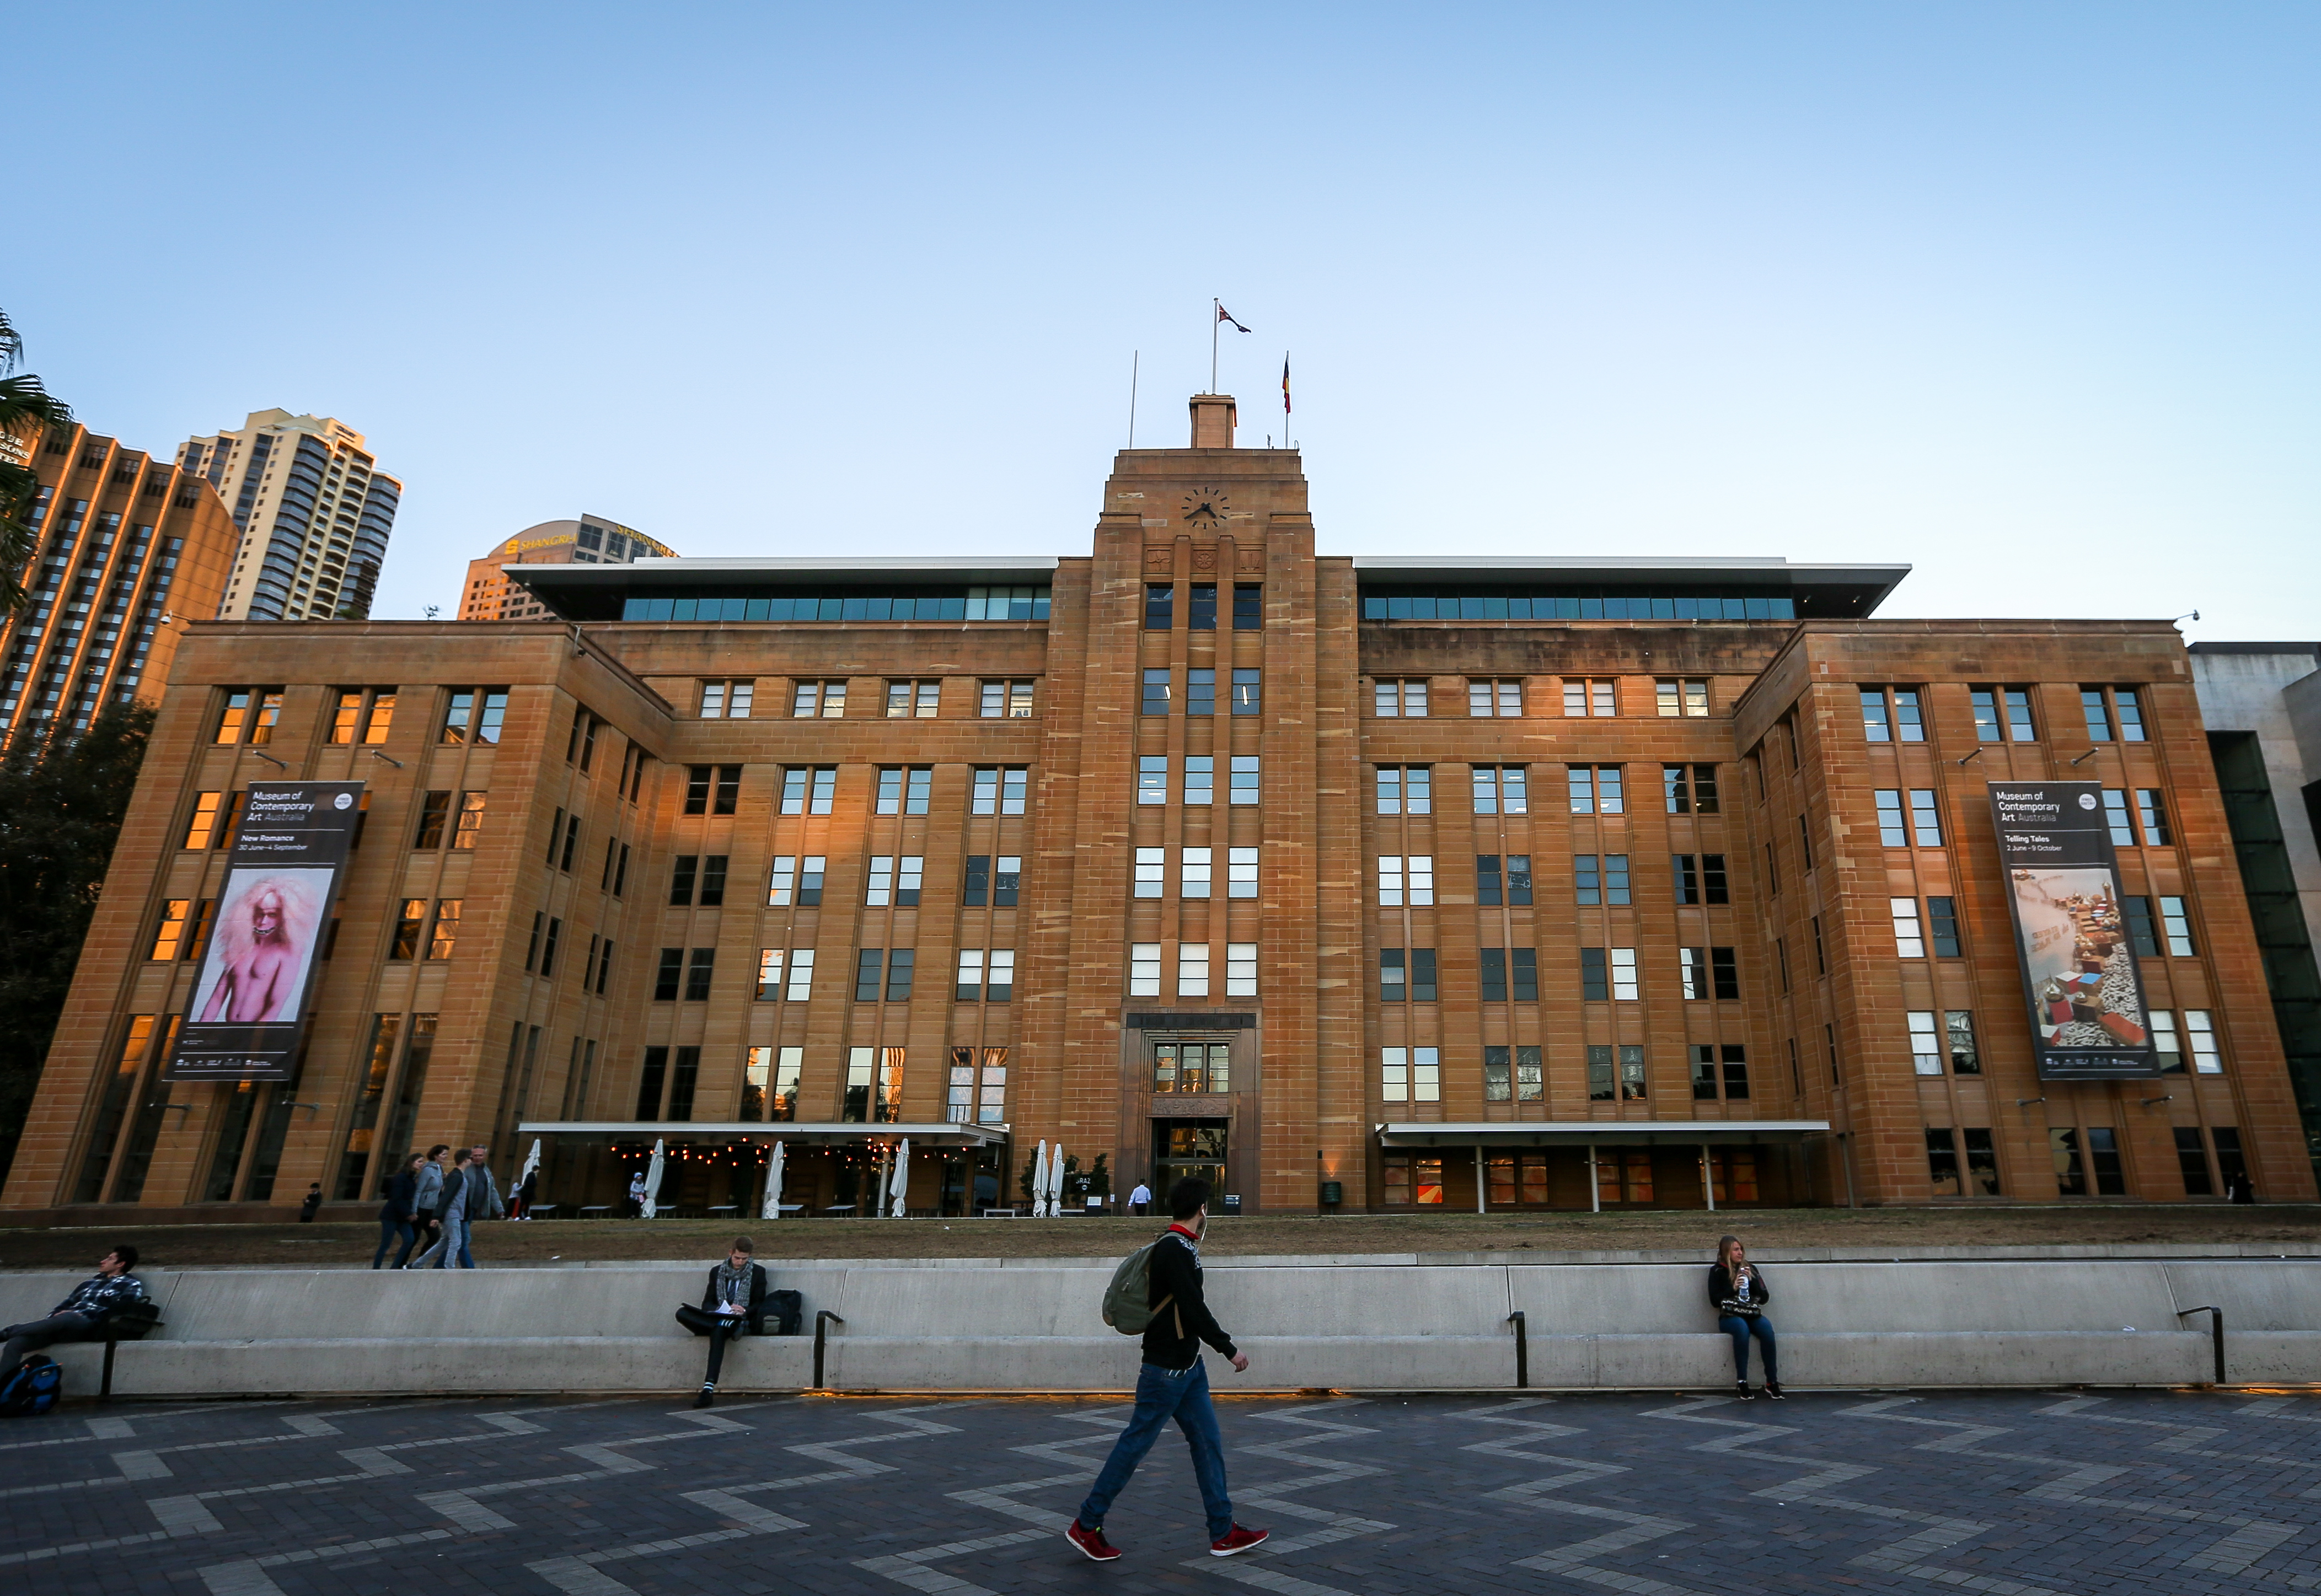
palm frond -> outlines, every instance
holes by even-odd
[[[23,340],[4,309],[0,309],[0,376],[14,369],[23,358]]]
[[[70,405],[46,392],[39,376],[29,374],[0,378],[0,432],[23,436],[48,427],[68,427],[74,423]]]

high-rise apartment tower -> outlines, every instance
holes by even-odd
[[[584,515],[577,520],[558,520],[535,524],[493,546],[487,557],[469,562],[458,615],[460,621],[532,620],[549,618],[551,613],[530,589],[511,583],[502,567],[514,564],[624,564],[649,558],[674,558],[677,551],[633,529],[604,518]]]
[[[241,429],[189,440],[181,452],[180,466],[209,479],[227,503],[241,536],[217,617],[226,620],[367,619],[399,500],[401,481],[377,471],[362,434],[332,419],[273,409],[251,413]]]

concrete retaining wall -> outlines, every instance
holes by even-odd
[[[166,1322],[157,1338],[121,1347],[115,1384],[123,1395],[675,1391],[698,1383],[705,1346],[673,1322],[677,1301],[697,1297],[706,1265],[644,1265],[404,1274],[332,1270],[146,1272]],[[1862,1386],[2181,1384],[2212,1377],[2207,1315],[2180,1320],[2177,1310],[2215,1304],[2225,1312],[2229,1380],[2254,1383],[2321,1383],[2321,1259],[1769,1262],[1786,1384]],[[1207,1272],[1211,1305],[1252,1360],[1248,1375],[1214,1369],[1221,1389],[1464,1389],[1512,1387],[1516,1364],[1508,1313],[1525,1314],[1533,1387],[1714,1388],[1731,1380],[1729,1344],[1716,1332],[1701,1264],[1431,1264],[1382,1260],[1217,1260]],[[804,1294],[809,1335],[743,1340],[728,1355],[723,1384],[735,1391],[798,1390],[810,1384],[813,1314],[826,1308],[847,1321],[831,1328],[824,1383],[842,1390],[1122,1391],[1134,1383],[1138,1345],[1101,1327],[1106,1260],[1009,1260],[1006,1265],[772,1264],[777,1283]],[[77,1275],[0,1274],[0,1323],[42,1317]],[[74,1392],[94,1391],[99,1347],[58,1347]]]

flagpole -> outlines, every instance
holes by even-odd
[[[1141,358],[1141,351],[1133,351],[1131,404],[1129,409],[1128,435],[1127,448],[1133,451],[1137,397],[1138,367]]]
[[[1220,299],[1213,298],[1212,335],[1212,381],[1208,391],[1215,394],[1217,385],[1218,342],[1218,330],[1223,315]]]

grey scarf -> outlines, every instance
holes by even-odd
[[[737,1269],[728,1262],[716,1265],[715,1272],[715,1288],[719,1302],[747,1308],[750,1296],[751,1273],[755,1264],[745,1264]]]

